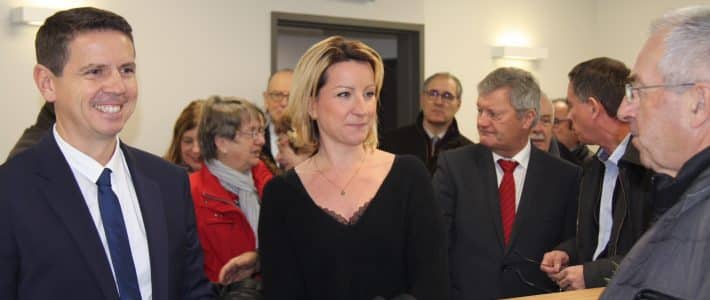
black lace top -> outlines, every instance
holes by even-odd
[[[265,299],[372,299],[378,296],[388,299],[404,293],[411,294],[418,300],[435,299],[448,299],[448,276],[445,238],[441,213],[435,202],[428,172],[422,163],[413,156],[396,156],[392,167],[373,199],[362,206],[350,220],[317,206],[307,193],[297,174],[293,170],[275,178],[266,186],[263,199],[259,229],[260,252]]]

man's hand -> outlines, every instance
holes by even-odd
[[[569,257],[567,253],[563,251],[558,250],[554,250],[544,254],[541,264],[540,269],[548,275],[551,279],[555,280],[554,276],[558,274],[564,267],[566,267],[569,261]]]
[[[560,288],[564,290],[572,290],[585,289],[584,275],[583,270],[583,265],[575,265],[563,269],[559,274],[560,279],[556,282]]]
[[[219,281],[225,285],[236,281],[240,281],[250,277],[254,273],[258,270],[258,254],[254,251],[249,251],[233,258],[229,261],[221,268],[219,276]]]

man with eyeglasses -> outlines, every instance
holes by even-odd
[[[616,113],[624,97],[624,89],[630,70],[621,62],[604,56],[580,63],[570,71],[568,90],[569,117],[580,140],[584,143],[600,145],[596,157],[583,164],[583,174],[579,199],[579,208],[576,237],[568,240],[546,254],[541,263],[541,269],[563,289],[581,289],[605,286],[620,261],[648,227],[650,214],[651,180],[653,173],[640,163],[637,149],[629,143],[631,139],[628,123],[616,119]]]
[[[292,80],[293,69],[282,69],[272,74],[268,81],[267,90],[262,93],[264,101],[264,107],[267,113],[267,127],[265,131],[265,142],[262,148],[262,157],[270,167],[271,171],[277,174],[276,162],[275,158],[277,157],[279,151],[278,144],[278,136],[276,132],[275,124],[281,119],[288,104],[288,98]]]
[[[557,143],[560,155],[560,157],[576,165],[581,166],[586,161],[592,158],[593,154],[586,145],[580,143],[578,136],[574,131],[572,121],[568,118],[569,106],[566,98],[560,98],[552,100],[552,105],[554,109],[554,117],[552,129],[554,139]]]
[[[652,24],[650,36],[638,55],[633,71],[633,81],[627,88],[626,100],[619,109],[618,118],[631,124],[631,130],[643,164],[667,176],[656,182],[656,201],[676,203],[661,216],[628,253],[602,296],[603,299],[708,299],[710,295],[710,184],[710,58],[710,6],[703,5],[678,9],[670,12]]]
[[[424,162],[431,174],[435,171],[437,157],[440,152],[470,144],[470,140],[461,134],[458,128],[455,116],[461,105],[462,86],[458,78],[452,74],[447,72],[431,74],[423,83],[424,88],[420,96],[420,103],[421,111],[414,124],[396,129],[384,134],[380,142],[380,149],[397,154],[411,154],[416,156]]]
[[[581,172],[579,168],[532,146],[529,138],[532,128],[537,121],[541,94],[538,83],[529,72],[515,68],[499,68],[488,74],[478,85],[478,113],[477,126],[481,143],[446,151],[440,155],[437,170],[433,178],[434,191],[443,213],[448,237],[449,262],[452,299],[494,299],[529,295],[557,291],[556,287],[539,268],[539,262],[545,251],[573,236],[577,209],[577,196]]]

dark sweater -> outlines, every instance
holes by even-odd
[[[312,201],[296,173],[292,170],[273,179],[265,188],[259,228],[259,240],[265,299],[323,299],[331,300],[346,299],[369,300],[379,296],[389,299],[403,293],[412,294],[417,300],[438,299],[448,299],[448,269],[442,217],[435,203],[429,176],[421,163],[411,156],[397,156],[390,171],[378,191],[356,223],[348,225],[339,222]]]

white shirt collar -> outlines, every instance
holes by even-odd
[[[91,181],[96,182],[105,168],[108,168],[115,172],[121,169],[122,152],[120,150],[118,137],[116,137],[116,146],[109,162],[104,166],[103,166],[90,156],[82,152],[64,140],[59,134],[55,124],[53,127],[53,135],[62,153],[64,153],[68,163],[80,174]]]
[[[527,169],[529,163],[531,152],[531,143],[527,142],[524,148],[522,149],[516,154],[513,157],[509,158],[504,157],[494,152],[492,152],[494,162],[497,164],[498,159],[511,160],[515,160],[521,168]]]
[[[599,159],[603,162],[607,161],[613,163],[614,165],[618,165],[618,161],[622,158],[625,153],[628,143],[629,143],[631,134],[629,133],[617,146],[613,152],[609,156],[601,147],[598,155]]]

